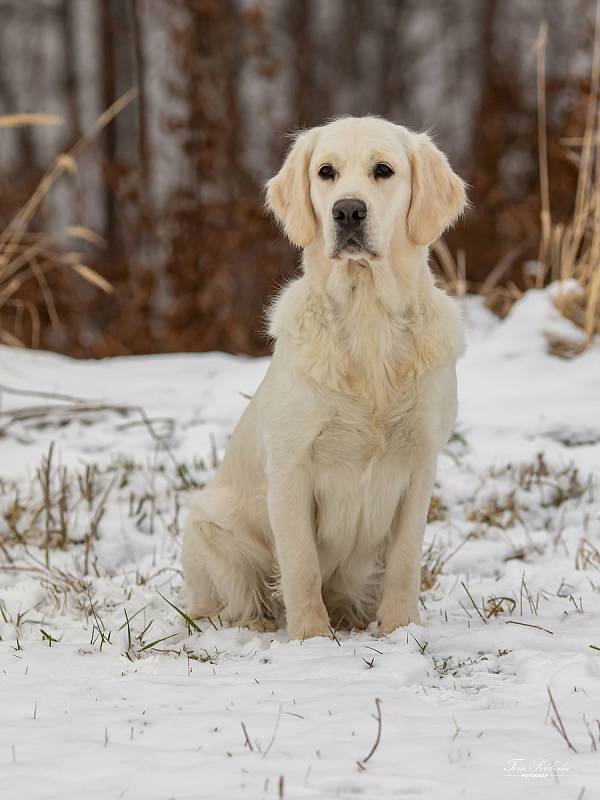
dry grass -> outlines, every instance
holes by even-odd
[[[470,287],[466,279],[466,260],[464,250],[459,250],[455,258],[443,239],[440,239],[432,243],[431,248],[438,264],[440,268],[442,282],[449,293],[455,296],[460,297],[464,296]]]
[[[576,466],[571,463],[562,467],[550,466],[540,452],[535,460],[516,465],[509,464],[489,469],[480,495],[476,496],[466,516],[469,521],[504,530],[523,523],[527,513],[534,509],[538,525],[550,524],[554,511],[571,501],[580,501],[592,495],[594,486],[591,479],[583,480]]]
[[[595,334],[600,332],[600,114],[598,110],[600,83],[600,0],[597,4],[593,59],[585,127],[582,137],[562,140],[570,160],[577,164],[578,171],[577,186],[572,215],[567,221],[554,223],[552,219],[548,149],[546,98],[546,70],[547,24],[542,23],[537,43],[538,147],[540,186],[540,238],[537,271],[525,276],[525,288],[540,288],[552,281],[559,283],[553,299],[559,311],[584,331],[586,336],[582,343],[553,338],[548,341],[549,353],[564,358],[572,358],[586,349]],[[459,297],[468,292],[483,294],[487,306],[500,317],[506,316],[513,304],[523,296],[524,290],[505,278],[524,251],[520,245],[506,253],[481,284],[466,281],[465,251],[459,251],[455,257],[442,239],[432,244],[432,251],[439,268],[441,280],[448,292]]]
[[[437,585],[439,576],[442,574],[445,563],[445,554],[443,548],[432,541],[423,554],[421,568],[421,591],[426,592],[432,590]]]
[[[51,324],[56,326],[59,321],[47,275],[57,269],[66,269],[75,273],[89,283],[106,292],[112,292],[112,286],[100,275],[82,261],[82,254],[78,249],[68,246],[67,242],[75,240],[98,245],[102,241],[96,234],[83,226],[73,226],[58,234],[36,232],[31,229],[34,218],[48,195],[61,177],[76,174],[79,157],[94,139],[136,95],[136,90],[130,90],[105,111],[86,134],[69,150],[57,156],[42,178],[31,196],[0,234],[0,342],[15,346],[24,346],[26,342],[20,332],[25,329],[25,320],[29,315],[31,335],[29,343],[38,346],[41,324],[37,307],[22,296],[26,284],[34,282],[39,286]],[[0,129],[26,125],[60,125],[60,118],[42,114],[0,116]],[[15,322],[10,331],[2,323],[2,311],[12,310]]]
[[[577,551],[575,561],[575,568],[578,570],[583,570],[592,569],[600,571],[600,551],[588,538],[583,537],[580,542]]]
[[[600,117],[598,111],[600,76],[600,1],[596,8],[596,20],[590,89],[584,134],[580,140],[570,139],[568,144],[576,149],[571,155],[578,166],[578,180],[572,217],[565,223],[552,224],[548,179],[548,167],[546,142],[545,69],[546,29],[542,27],[538,44],[538,122],[540,163],[541,233],[538,271],[535,284],[540,287],[549,280],[560,282],[562,286],[555,296],[555,304],[562,314],[585,330],[588,345],[595,333],[600,332]]]
[[[494,313],[502,319],[506,316],[516,301],[522,297],[524,292],[513,281],[506,281],[506,276],[522,253],[524,248],[520,246],[512,249],[496,264],[481,284],[466,279],[467,270],[465,250],[459,249],[455,257],[443,239],[432,242],[431,249],[438,268],[440,282],[450,295],[461,298],[468,293],[480,294],[485,300],[486,306]]]
[[[22,113],[20,114],[0,115],[0,127],[8,128],[32,125],[39,126],[48,125],[53,126],[62,124],[62,118],[54,115],[44,114],[26,114]]]

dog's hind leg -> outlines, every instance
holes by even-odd
[[[248,626],[258,629],[272,627],[269,611],[269,592],[266,579],[272,570],[272,555],[270,550],[243,525],[243,520],[235,512],[237,506],[235,494],[223,489],[207,489],[200,493],[193,504],[184,541],[183,555],[184,573],[188,591],[190,615],[211,616],[218,614],[223,623],[230,625]]]
[[[216,616],[222,609],[223,603],[219,598],[213,581],[206,567],[206,558],[194,523],[190,523],[184,538],[182,553],[183,568],[185,583],[185,596],[187,612],[190,617],[195,619]]]

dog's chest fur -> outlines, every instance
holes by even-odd
[[[415,443],[418,432],[415,418],[411,408],[400,409],[396,408],[382,414],[364,404],[356,402],[341,403],[337,407],[332,416],[324,425],[312,443],[311,458],[314,464],[329,467],[353,465],[365,468],[374,461],[383,457],[388,451],[408,453]]]
[[[392,318],[373,295],[366,294],[354,296],[352,303],[342,311],[330,306],[320,297],[309,296],[300,317],[294,346],[298,349],[299,362],[329,411],[326,421],[312,442],[310,455],[316,505],[316,531],[322,570],[324,577],[356,557],[373,560],[389,530],[402,495],[408,485],[413,453],[423,432],[420,425],[418,360],[408,318]]]
[[[423,308],[416,303],[401,314],[392,315],[366,282],[342,306],[298,283],[291,286],[281,298],[281,318],[289,322],[284,329],[279,327],[277,308],[272,318],[272,331],[282,339],[289,362],[321,402],[323,423],[311,441],[308,455],[316,504],[316,531],[323,578],[359,558],[371,562],[381,548],[410,479],[416,454],[421,451],[438,426],[427,405],[430,393],[429,378],[442,363],[453,361],[461,348],[453,327],[461,325],[449,299],[432,286],[429,306]]]
[[[381,381],[376,391],[369,392],[367,382],[362,383],[361,391],[351,395],[343,391],[322,388],[323,394],[331,402],[332,414],[313,441],[310,454],[314,479],[314,491],[317,510],[316,526],[322,572],[327,575],[353,557],[374,558],[389,530],[400,499],[408,484],[413,452],[421,435],[419,424],[417,379],[412,371],[407,371],[403,381],[394,386],[384,384],[390,376],[371,374],[370,378]]]
[[[408,414],[398,417],[391,413],[382,417],[373,414],[367,407],[350,403],[347,408],[342,405],[313,441],[311,454],[316,510],[316,530],[322,571],[325,577],[353,557],[374,558],[390,528],[399,501],[408,484],[410,472],[410,456],[416,434]]]

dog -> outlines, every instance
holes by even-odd
[[[462,214],[466,201],[465,185],[427,134],[415,133],[382,117],[342,118],[298,134],[278,174],[266,184],[267,205],[292,243],[303,250],[301,275],[287,285],[269,310],[269,331],[276,343],[268,372],[235,429],[216,477],[193,497],[182,552],[188,614],[194,618],[220,616],[222,623],[273,631],[286,619],[290,640],[331,635],[332,627],[363,628],[376,620],[383,635],[419,619],[420,568],[423,538],[439,452],[448,439],[457,414],[455,362],[463,351],[463,327],[457,306],[435,283],[428,266],[428,246]]]

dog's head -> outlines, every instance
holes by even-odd
[[[367,264],[388,258],[393,247],[398,243],[424,247],[439,237],[459,216],[466,203],[464,183],[452,170],[446,158],[426,134],[412,132],[379,117],[341,118],[297,135],[281,169],[267,184],[267,205],[280,222],[292,243],[303,248],[320,240],[329,259],[340,260],[352,259]]]

